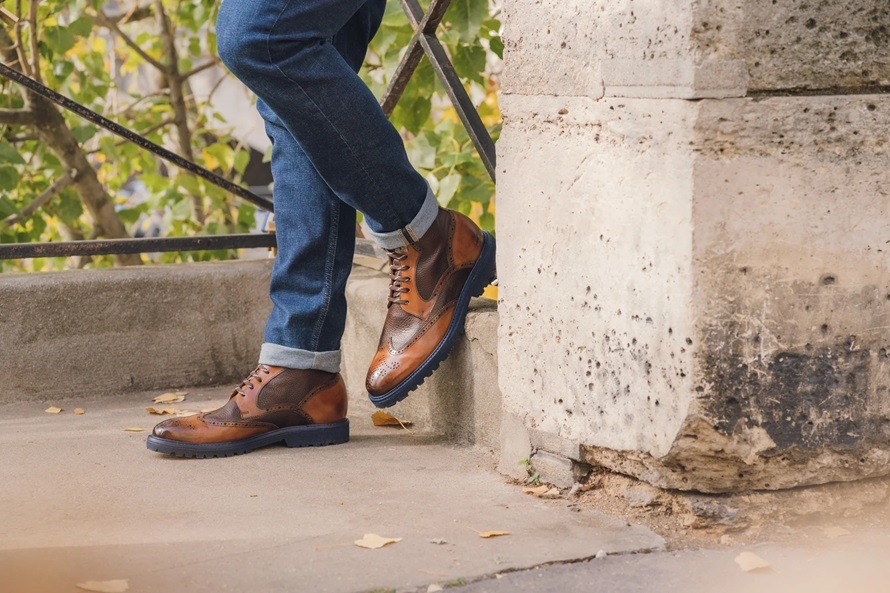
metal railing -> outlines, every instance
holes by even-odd
[[[452,0],[432,0],[426,13],[417,0],[401,0],[402,7],[414,31],[405,53],[381,101],[384,114],[390,116],[424,56],[429,59],[491,178],[495,179],[495,150],[494,143],[460,80],[444,47],[435,34]],[[104,240],[0,244],[0,260],[52,257],[135,254],[141,253],[249,248],[272,248],[276,246],[275,233],[178,237],[110,239]],[[120,137],[266,211],[274,211],[273,202],[153,142],[133,131],[66,97],[0,61],[0,75],[16,83]],[[356,250],[359,254],[374,254],[378,251],[367,241],[359,241]],[[3,20],[14,22],[15,16],[1,8]]]

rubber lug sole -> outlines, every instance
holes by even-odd
[[[162,438],[152,435],[148,436],[146,443],[147,449],[160,453],[186,458],[206,458],[229,457],[248,453],[262,447],[282,443],[291,448],[302,447],[325,446],[345,443],[349,441],[349,422],[347,418],[334,423],[308,425],[282,428],[248,438],[224,443],[188,443]]]
[[[496,243],[494,237],[484,231],[483,247],[479,257],[471,272],[469,277],[457,300],[453,317],[442,340],[426,360],[397,386],[385,393],[378,396],[368,394],[370,401],[378,408],[390,407],[403,400],[429,377],[449,355],[461,333],[463,332],[471,298],[481,296],[488,285],[496,279]]]

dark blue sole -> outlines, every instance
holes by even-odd
[[[386,408],[394,405],[405,398],[425,381],[438,367],[441,362],[447,358],[463,329],[471,298],[481,296],[488,285],[496,278],[496,243],[493,236],[485,231],[482,251],[469,276],[467,281],[458,298],[453,317],[442,340],[426,360],[397,386],[386,393],[376,396],[368,394],[370,400],[377,408]]]
[[[148,436],[146,443],[148,449],[160,453],[189,458],[204,458],[227,457],[248,453],[258,448],[283,442],[288,447],[299,447],[322,446],[346,443],[349,439],[349,422],[347,418],[334,423],[308,425],[282,428],[248,438],[225,443],[212,443],[200,444],[188,443],[157,437],[153,435]]]

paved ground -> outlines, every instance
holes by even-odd
[[[127,427],[149,428],[160,419],[145,412],[151,396],[61,402],[62,414],[46,414],[42,404],[11,404],[0,408],[0,509],[0,593],[74,592],[80,582],[127,579],[132,593],[273,592],[354,593],[382,589],[425,589],[429,584],[468,581],[507,570],[594,556],[598,551],[627,552],[660,548],[664,541],[647,529],[588,510],[571,509],[566,501],[545,501],[528,496],[499,477],[471,451],[448,447],[434,438],[370,424],[368,407],[352,412],[353,439],[349,444],[319,449],[268,448],[245,456],[220,460],[182,460],[153,453],[144,448],[145,433],[124,432]],[[219,391],[198,390],[176,408],[198,410],[220,403]],[[379,550],[360,549],[352,543],[368,532],[403,540]],[[507,530],[509,535],[483,540],[477,532]],[[85,415],[73,415],[75,406],[85,408]],[[429,543],[441,537],[447,544]]]
[[[276,592],[303,593],[424,592],[439,586],[461,593],[890,593],[890,532],[885,521],[830,520],[798,531],[787,543],[730,546],[726,549],[663,551],[663,540],[648,529],[559,500],[545,501],[526,495],[491,471],[488,462],[469,450],[451,448],[430,436],[371,426],[369,406],[352,410],[353,440],[345,446],[296,450],[277,447],[226,460],[182,460],[151,453],[144,448],[145,433],[125,432],[124,427],[150,428],[159,418],[145,413],[151,394],[110,400],[62,402],[62,414],[45,414],[43,404],[13,404],[0,407],[0,506],[6,511],[0,521],[0,593],[76,592],[76,583],[125,579],[133,593]],[[196,390],[176,408],[198,410],[221,403],[218,390]],[[755,552],[771,564],[769,570],[744,573],[733,560],[743,550]],[[403,540],[379,550],[360,549],[352,543],[368,532]],[[478,531],[507,530],[511,535],[483,540]],[[842,537],[829,537],[824,528],[847,527]],[[589,560],[601,550],[612,553],[604,558]],[[74,407],[85,407],[85,415],[72,415]]]
[[[842,538],[829,540],[817,529],[802,533],[793,544],[764,544],[724,550],[700,550],[612,556],[587,562],[553,566],[503,575],[451,590],[455,593],[798,593],[885,593],[890,591],[890,530],[876,528],[864,531],[857,530]],[[770,567],[754,572],[745,572],[733,561],[742,550],[751,551],[770,563]]]

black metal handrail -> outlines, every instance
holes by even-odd
[[[388,118],[391,114],[424,56],[429,59],[491,178],[495,180],[496,155],[493,141],[461,82],[445,49],[436,36],[436,32],[452,0],[432,0],[426,13],[417,0],[401,0],[401,5],[414,31],[411,41],[381,101],[381,105]],[[241,234],[185,237],[139,238],[57,242],[0,244],[0,260],[97,255],[228,249],[275,246],[275,235],[271,234]],[[0,75],[173,164],[267,211],[274,211],[273,202],[153,142],[133,131],[66,97],[0,61]],[[362,250],[374,250],[361,242]],[[9,19],[11,14],[4,10],[4,16]]]

